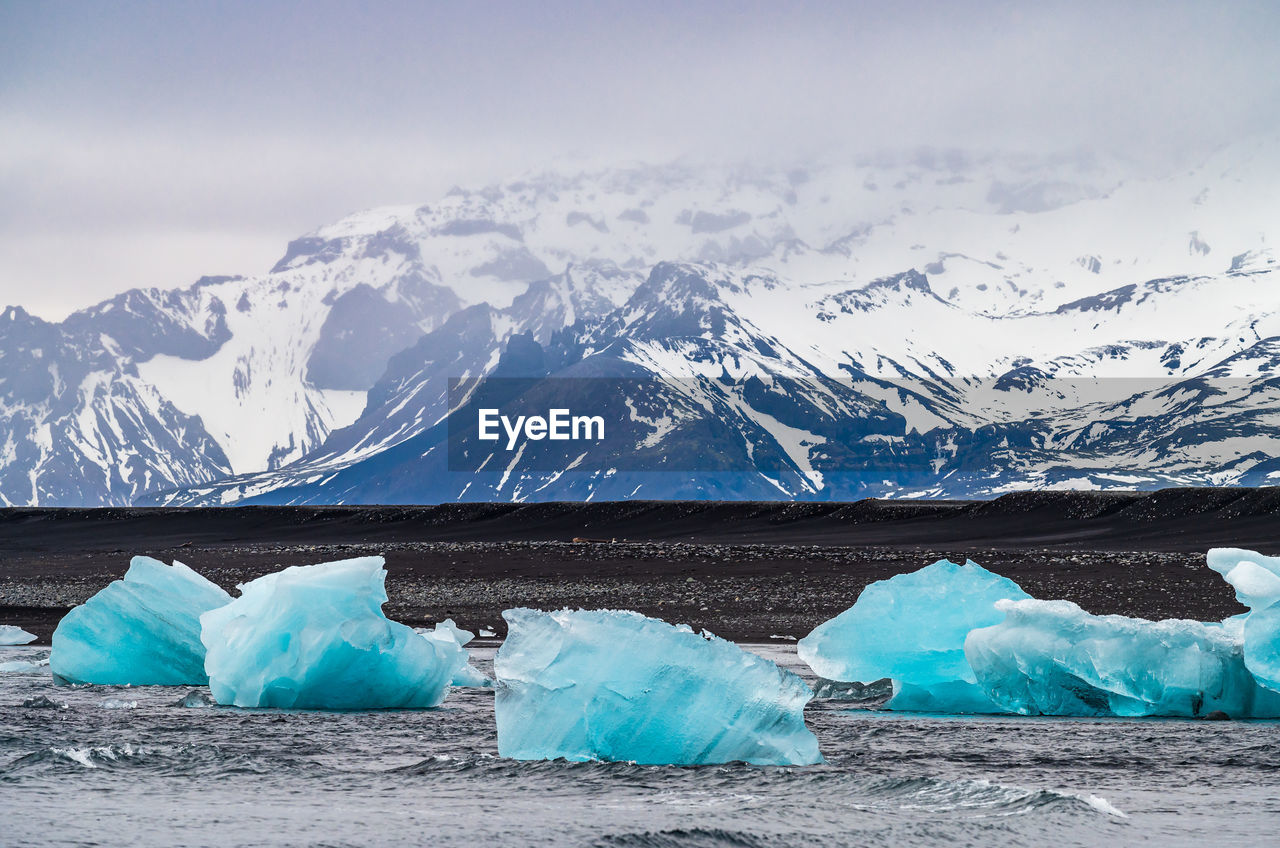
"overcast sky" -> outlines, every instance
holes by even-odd
[[[19,303],[50,320],[133,285],[186,286],[202,274],[260,272],[277,260],[289,239],[360,208],[431,200],[454,184],[472,184],[573,160],[661,160],[684,155],[776,160],[818,149],[869,150],[920,145],[1019,150],[1091,149],[1150,163],[1204,152],[1238,134],[1274,126],[1280,116],[1279,3],[1024,3],[528,2],[514,3],[350,2],[0,2],[0,303]]]

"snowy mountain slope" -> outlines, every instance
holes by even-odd
[[[198,420],[184,414],[139,375],[129,355],[112,337],[76,329],[75,320],[60,326],[45,322],[11,306],[0,315],[0,450],[0,505],[124,503],[152,490],[208,481],[229,473],[231,467],[216,441],[209,437]],[[218,315],[199,316],[187,313],[209,333],[204,336],[191,322],[142,322],[151,335],[135,334],[129,343],[134,353],[148,349],[204,349],[214,344],[222,331]],[[155,305],[143,298],[138,302],[109,306],[108,318],[128,322]]]
[[[488,376],[454,415],[466,428],[484,391],[507,392],[512,369],[475,370],[484,359],[524,363],[516,411],[545,411],[552,401],[602,414],[613,429],[606,445],[527,443],[515,456],[441,424],[449,402],[442,374],[432,383],[419,372],[388,387],[402,399],[409,387],[435,387],[430,402],[404,405],[430,411],[430,425],[375,450],[323,453],[271,476],[190,488],[163,498],[170,503],[222,502],[243,498],[272,503],[383,502],[644,497],[843,498],[875,495],[972,497],[1037,486],[1103,487],[1264,483],[1280,479],[1280,407],[1274,349],[1280,334],[1280,304],[1268,298],[1280,272],[1241,272],[1135,286],[1065,310],[1000,318],[959,312],[932,294],[927,276],[909,272],[806,304],[816,327],[849,340],[844,351],[821,339],[798,352],[785,342],[796,315],[777,308],[776,294],[795,290],[772,275],[708,266],[663,263],[624,305],[593,324],[568,328],[543,347],[527,336],[488,337],[491,347],[469,353],[472,366],[453,373]],[[960,331],[916,358],[905,338],[895,360],[874,343],[928,309],[948,310]],[[1023,344],[1021,356],[1003,353],[986,361],[982,371],[956,371],[946,357],[962,360],[968,341],[998,332]],[[1186,334],[1200,322],[1161,321],[1160,314],[1196,316],[1218,322],[1229,332],[1213,340]],[[414,362],[432,359],[432,344],[451,351],[461,335],[434,334],[402,357]],[[1116,341],[1117,334],[1147,328],[1147,339]]]
[[[38,376],[0,384],[6,439],[0,458],[0,496],[14,503],[228,502],[243,498],[347,499],[373,496],[359,476],[404,455],[405,496],[458,498],[466,482],[414,489],[412,467],[427,453],[450,406],[449,379],[491,377],[501,364],[543,359],[544,378],[577,368],[627,368],[680,394],[687,381],[706,381],[693,407],[725,416],[738,442],[725,456],[776,452],[788,468],[774,479],[733,478],[721,491],[818,497],[863,490],[985,492],[1029,478],[1060,484],[1050,451],[1106,415],[1123,415],[1160,386],[1234,366],[1245,380],[1266,361],[1243,353],[1275,334],[1280,143],[1262,136],[1225,149],[1200,166],[1172,175],[1134,180],[1122,166],[1079,157],[1039,160],[930,151],[867,160],[811,162],[800,168],[669,165],[541,175],[475,190],[455,190],[435,203],[362,212],[293,241],[271,272],[251,277],[207,278],[186,290],[129,292],[54,324],[0,338],[0,355]],[[1003,482],[954,465],[908,484],[874,479],[836,485],[838,466],[895,450],[988,455],[990,428],[1044,453]],[[790,380],[790,401],[820,421],[831,407],[902,424],[875,444],[832,447],[844,435],[773,414],[751,378],[768,387],[771,377]],[[521,485],[524,496],[602,496],[606,489],[565,478]],[[1199,471],[1191,458],[1177,474],[1218,474],[1227,454],[1206,447]],[[510,497],[522,469],[512,467],[505,487],[471,486],[465,497]],[[31,359],[40,334],[60,339],[58,364]],[[1227,404],[1242,415],[1270,399],[1261,388]],[[72,388],[59,379],[71,359],[88,363]],[[1177,430],[1168,410],[1152,412],[1152,427]],[[1094,441],[1122,456],[1121,442]]]

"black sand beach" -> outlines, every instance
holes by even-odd
[[[1149,493],[1018,493],[987,502],[923,501],[829,503],[630,502],[589,504],[470,504],[416,507],[242,507],[215,509],[0,509],[0,622],[27,627],[46,643],[61,615],[123,573],[135,553],[184,562],[227,588],[280,567],[371,554],[387,557],[390,616],[416,626],[451,616],[468,629],[491,627],[502,636],[501,610],[513,606],[625,607],[743,641],[799,636],[851,605],[865,584],[945,558],[974,560],[1017,581],[1034,596],[1071,599],[1093,613],[1214,620],[1242,611],[1226,584],[1204,566],[1203,553],[1213,546],[1238,546],[1274,553],[1280,548],[1280,488],[1256,489],[1172,489]]]

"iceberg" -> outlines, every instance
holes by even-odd
[[[1069,601],[1005,600],[996,605],[1005,618],[1000,624],[971,631],[965,643],[965,654],[981,687],[992,701],[1010,712],[1026,715],[1199,717],[1220,710],[1234,717],[1280,717],[1280,696],[1261,687],[1245,665],[1242,648],[1228,626],[1180,620],[1151,621],[1115,615],[1093,616]]]
[[[970,560],[961,565],[943,559],[919,570],[867,585],[851,608],[819,626],[797,643],[798,654],[818,675],[829,680],[868,683],[888,677],[894,681],[894,694],[884,708],[899,710],[960,712],[1001,712],[980,689],[965,654],[965,638],[971,630],[999,623],[1005,615],[996,608],[997,601],[1030,599],[1016,582],[991,572]]]
[[[1268,608],[1280,600],[1280,557],[1267,557],[1252,551],[1230,548],[1210,549],[1206,556],[1208,566],[1221,575],[1235,589],[1237,600],[1254,611]]]
[[[16,660],[0,662],[0,673],[10,673],[27,674],[42,673],[49,665],[49,661],[45,659],[43,660]]]
[[[493,686],[493,682],[477,669],[470,665],[469,656],[464,647],[475,638],[473,634],[458,627],[452,619],[446,619],[431,629],[416,627],[415,631],[424,637],[439,643],[447,650],[451,650],[450,646],[454,645],[465,650],[462,664],[455,673],[450,683],[451,686],[476,688]]]
[[[200,615],[232,601],[228,593],[178,561],[170,566],[149,557],[134,557],[123,579],[115,581],[63,617],[53,634],[50,667],[53,674],[64,682],[90,684],[178,685],[206,683],[204,649],[200,640]]]
[[[0,646],[17,646],[26,645],[38,638],[37,635],[31,633],[19,627],[12,625],[0,625]]]
[[[352,710],[435,707],[445,699],[450,682],[467,661],[467,652],[453,637],[425,638],[407,626],[387,619],[381,608],[386,601],[384,558],[365,557],[316,565],[291,567],[241,585],[241,597],[201,616],[201,639],[206,649],[205,666],[212,695],[220,705],[305,709]]]
[[[1235,589],[1237,599],[1251,610],[1228,621],[1242,621],[1241,634],[1245,665],[1261,684],[1272,690],[1280,691],[1280,557],[1270,557],[1243,549],[1211,549],[1206,557],[1209,567],[1220,574]]]
[[[1280,602],[1250,613],[1244,623],[1243,636],[1243,650],[1245,665],[1261,684],[1271,690],[1280,692]]]
[[[497,683],[495,706],[499,755],[524,760],[548,759],[630,761],[642,764],[690,765],[741,761],[761,765],[804,765],[822,762],[816,738],[804,724],[803,709],[813,694],[799,677],[725,640],[628,611],[540,611],[521,608],[504,611],[509,633],[495,660]]]

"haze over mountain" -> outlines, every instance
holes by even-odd
[[[840,160],[922,147],[1017,151],[1043,157],[1079,150],[1114,163],[1128,180],[1193,166],[1218,147],[1276,125],[1280,114],[1280,5],[1256,0],[1138,0],[1134,2],[977,0],[962,3],[703,0],[675,3],[492,0],[481,4],[397,0],[284,2],[127,0],[115,3],[0,3],[0,279],[0,299],[51,321],[135,287],[174,288],[208,274],[257,274],[271,266],[288,240],[363,208],[430,202],[456,185],[471,189],[550,168],[570,175],[636,161],[750,162],[779,168],[816,156]]]
[[[812,158],[777,168],[690,163],[533,174],[518,181],[454,190],[429,203],[361,212],[294,240],[268,274],[204,278],[185,288],[131,290],[52,325],[15,306],[0,315],[0,499],[7,504],[306,502],[402,502],[639,497],[845,498],[869,495],[980,496],[1035,486],[1147,488],[1174,483],[1249,484],[1275,481],[1280,320],[1274,242],[1280,232],[1280,144],[1272,134],[1241,138],[1193,168],[1138,180],[1123,163],[1096,157],[1036,157],[925,149],[893,156]],[[600,444],[536,442],[517,452],[469,441],[447,427],[450,378],[470,380],[477,399],[502,390],[502,379],[518,377],[526,402],[552,396],[566,378],[590,379],[613,434]]]

